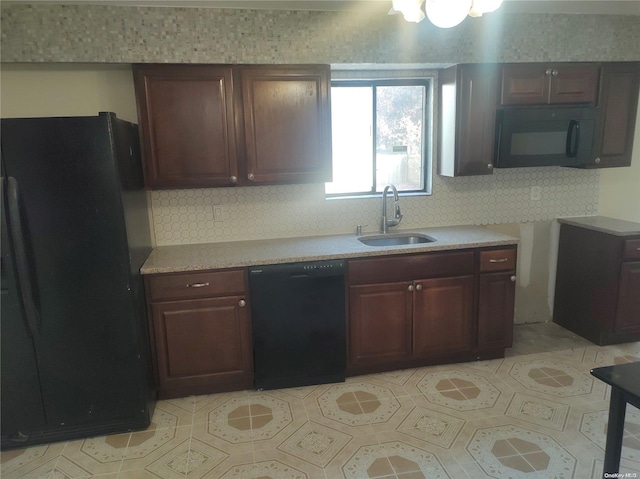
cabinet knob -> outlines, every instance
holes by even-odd
[[[515,275],[512,275],[510,278],[511,282],[515,282],[517,278]]]
[[[600,164],[601,163],[601,159],[600,157],[596,157],[594,161],[596,164]]]
[[[552,70],[551,69],[547,69],[545,72],[546,77],[547,76],[551,76],[552,72]]]
[[[248,180],[253,181],[255,177],[253,173],[249,173],[247,177],[248,177]]]
[[[232,183],[237,183],[238,179],[236,176],[232,176],[231,175],[230,180]]]
[[[414,290],[414,286],[413,285],[409,285],[408,287],[408,291],[412,291]]]
[[[417,284],[416,286],[416,290],[419,291],[421,291],[423,288],[421,284]]]
[[[488,169],[493,169],[493,164],[491,163],[490,162],[487,166]]]
[[[553,69],[552,74],[551,72],[552,76],[557,76],[559,73],[557,69]]]
[[[240,300],[238,304],[239,304],[240,307],[244,307],[246,306],[246,302],[243,298],[242,300]]]

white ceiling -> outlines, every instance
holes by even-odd
[[[97,4],[139,6],[166,6],[259,9],[310,10],[323,10],[328,11],[337,10],[362,9],[387,11],[392,0],[225,0],[74,0],[3,0],[3,3],[23,3],[36,4],[40,3],[57,4]],[[640,15],[640,0],[505,0],[502,8],[505,12],[530,13],[571,13]]]

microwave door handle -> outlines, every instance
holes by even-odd
[[[579,142],[580,132],[580,123],[576,120],[570,120],[567,132],[566,147],[566,156],[570,158],[575,158],[577,155]]]

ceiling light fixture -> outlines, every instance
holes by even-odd
[[[424,0],[392,0],[392,7],[388,14],[393,14],[402,13],[405,20],[409,22],[418,23],[425,18],[425,14],[422,10],[421,6]]]
[[[492,12],[498,9],[502,4],[504,0],[425,0],[406,0],[392,0],[392,7],[388,14],[393,14],[402,13],[406,21],[417,23],[421,21],[425,18],[425,14],[433,24],[441,28],[450,28],[459,24],[465,19],[467,15],[474,17],[479,17],[486,13]],[[423,3],[425,3],[425,13],[421,8]]]

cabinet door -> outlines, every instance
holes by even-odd
[[[495,120],[498,84],[498,71],[496,65],[459,65],[443,71],[440,77],[441,98],[440,117],[440,132],[438,174],[445,176],[458,176],[487,175],[493,173]]]
[[[156,303],[152,303],[152,310],[156,345],[160,393],[160,397],[171,397],[214,392],[232,387],[240,389],[250,386],[252,381],[252,359],[250,343],[251,339],[249,314],[242,295],[210,299]]]
[[[595,105],[597,96],[599,75],[599,64],[586,64],[557,64],[552,67],[549,95],[549,104],[573,103],[590,104]]]
[[[481,274],[479,286],[479,304],[477,342],[478,349],[508,348],[512,345],[514,313],[515,287],[515,279],[513,272],[501,273]]]
[[[265,184],[322,182],[331,181],[331,125],[329,95],[330,83],[330,71],[328,65],[297,67],[281,67],[273,66],[241,67],[242,103],[244,122],[246,168],[242,182],[246,184]]]
[[[640,86],[640,62],[622,63],[603,64],[600,92],[599,113],[595,145],[595,163],[590,166],[603,167],[612,167],[631,166],[631,161]]]
[[[502,70],[502,84],[501,105],[547,104],[549,99],[549,94],[551,69],[545,64],[516,64],[504,66]]]
[[[412,304],[411,282],[400,282],[372,285],[350,286],[349,345],[349,366],[355,366],[383,364],[399,360],[409,359],[411,355],[411,338]]]
[[[615,332],[640,332],[640,262],[623,263],[621,270],[615,325]]]
[[[583,104],[595,104],[596,99],[599,73],[599,65],[594,63],[577,63],[535,64],[516,64],[504,66],[502,74],[502,90],[501,105],[566,104],[578,103]]]
[[[234,186],[237,181],[236,135],[235,131],[232,74],[232,66],[186,65],[135,65],[134,75],[145,170],[146,185],[152,188],[187,188],[221,186]]]
[[[434,279],[415,281],[414,297],[413,346],[413,355],[415,358],[437,356],[465,351],[470,351],[473,347],[473,276]]]

